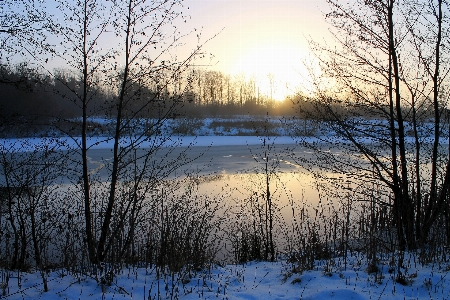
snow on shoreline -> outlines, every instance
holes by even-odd
[[[342,139],[338,137],[324,124],[318,126],[303,120],[299,125],[299,120],[287,118],[260,116],[239,115],[231,118],[191,118],[167,119],[165,125],[161,127],[160,136],[147,137],[143,134],[141,138],[127,137],[125,133],[120,141],[120,145],[128,145],[132,139],[138,148],[148,148],[155,142],[165,147],[214,146],[258,145],[262,143],[263,136],[257,136],[257,129],[262,121],[269,127],[270,143],[281,144],[294,144],[299,141],[313,143],[325,140],[336,143],[342,143]],[[31,151],[45,147],[63,150],[81,148],[81,137],[68,137],[54,131],[55,136],[48,135],[48,137],[8,138],[0,139],[0,150],[19,152]],[[87,140],[89,149],[113,149],[113,138],[103,135],[103,131],[93,131]],[[157,120],[145,119],[137,119],[129,125],[132,130],[133,134],[142,134],[147,125],[157,122]],[[363,120],[355,119],[356,126],[363,132],[363,126],[368,126],[367,131],[376,126],[388,126],[387,120]],[[92,117],[89,122],[102,126],[107,126],[113,124],[115,120],[98,117]],[[367,144],[381,141],[358,135],[354,139]],[[422,125],[426,132],[432,132],[433,122],[427,122]],[[421,143],[433,143],[433,136],[425,136],[421,138]],[[413,144],[414,140],[412,136],[405,136],[406,142]],[[449,143],[448,139],[440,138],[440,144],[445,146]],[[411,124],[405,123],[406,131],[411,131]],[[310,134],[305,136],[295,136],[304,132]],[[71,120],[80,122],[80,118]]]
[[[232,146],[261,145],[265,137],[255,136],[177,136],[175,135],[168,138],[155,137],[138,140],[133,140],[135,144],[138,144],[137,148],[150,148],[152,145],[161,143],[162,147],[177,147],[200,146],[206,147],[211,146]],[[71,138],[67,137],[49,138],[18,138],[0,139],[0,151],[17,152],[25,152],[44,148],[61,150],[78,149],[81,147],[81,138],[77,137]],[[266,142],[281,145],[294,145],[299,141],[311,143],[319,143],[323,141],[321,138],[307,137],[294,138],[289,136],[271,136],[266,138]],[[91,137],[86,140],[89,149],[112,149],[114,142],[113,138],[97,137]],[[355,138],[360,142],[369,144],[374,142],[372,139],[364,138]],[[120,145],[129,145],[131,140],[123,137],[120,141]],[[447,145],[449,140],[441,140],[441,145]],[[407,143],[414,143],[412,138],[406,138]],[[337,138],[336,137],[335,144],[343,142]],[[328,137],[327,140],[332,143],[333,138]],[[423,142],[432,142],[431,138],[429,141],[423,140]]]

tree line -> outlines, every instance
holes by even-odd
[[[171,114],[171,118],[198,118],[216,116],[255,115],[261,116],[268,114],[272,116],[297,117],[302,120],[322,121],[328,119],[327,114],[316,112],[313,107],[329,105],[343,118],[379,119],[383,117],[369,111],[365,105],[354,102],[348,103],[344,101],[320,102],[299,92],[287,97],[283,101],[273,100],[267,95],[259,94],[255,80],[239,76],[233,77],[217,71],[193,69],[188,71],[188,76],[165,87],[158,97],[162,97],[159,101],[155,101],[158,91],[158,85],[133,83],[133,92],[140,97],[127,105],[127,117],[132,116],[136,118],[157,118],[166,111],[163,107],[171,107],[170,102],[177,102],[177,107]],[[51,129],[66,131],[71,127],[79,125],[76,120],[81,117],[82,113],[73,96],[73,92],[81,93],[82,80],[69,70],[58,69],[53,71],[52,76],[25,63],[0,66],[0,93],[3,95],[0,100],[0,113],[2,133],[4,137],[17,135],[28,136],[43,134]],[[92,88],[96,92],[86,107],[88,115],[92,117],[109,118],[116,116],[114,108],[116,95],[112,87],[106,84]],[[415,110],[423,119],[432,118],[432,108],[422,105]],[[409,122],[413,117],[409,114],[405,118]],[[147,109],[141,109],[144,105]]]
[[[220,115],[239,115],[243,114],[262,115],[268,113],[276,115],[289,115],[294,113],[292,102],[288,98],[283,101],[278,101],[271,99],[267,95],[259,94],[254,80],[240,76],[232,77],[217,71],[208,71],[196,69],[189,71],[189,77],[182,79],[190,83],[176,81],[161,92],[166,101],[177,98],[181,105],[178,115],[190,117],[196,117]],[[47,120],[56,118],[65,119],[80,117],[81,113],[74,100],[70,98],[70,91],[80,92],[82,85],[82,80],[69,70],[54,70],[52,76],[46,74],[41,70],[32,67],[26,63],[0,66],[0,91],[3,96],[0,100],[1,116],[4,120],[14,117],[30,120]],[[130,104],[127,109],[138,118],[156,118],[161,110],[157,103],[151,103],[147,110],[139,110],[143,103],[152,101],[158,92],[158,87],[154,84],[142,84],[136,81],[133,85],[134,92],[140,95],[139,99]],[[114,103],[115,93],[108,84],[95,87],[95,96],[89,101],[87,109],[90,116],[109,117],[115,115],[111,107]]]

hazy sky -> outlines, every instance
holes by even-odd
[[[304,84],[304,79],[307,75],[303,62],[309,59],[309,49],[306,40],[311,38],[318,41],[329,38],[328,33],[328,26],[324,19],[324,15],[329,9],[325,0],[184,0],[185,6],[190,8],[186,11],[192,16],[191,24],[197,28],[203,27],[202,34],[203,39],[219,34],[205,45],[204,49],[215,55],[210,69],[219,70],[231,75],[244,74],[248,77],[254,76],[260,83],[261,87],[267,90],[268,86],[268,73],[273,74],[276,82],[276,92],[278,97],[282,97],[287,91]]]

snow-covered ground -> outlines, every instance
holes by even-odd
[[[406,286],[394,281],[397,275],[394,269],[389,267],[388,259],[380,261],[378,273],[367,274],[367,259],[356,254],[348,257],[345,265],[343,258],[319,262],[314,270],[294,273],[292,265],[282,260],[274,263],[266,262],[252,262],[240,265],[215,266],[194,275],[163,275],[158,280],[153,269],[124,267],[111,285],[101,287],[93,278],[78,274],[72,274],[65,271],[53,271],[48,274],[48,292],[44,292],[40,273],[21,274],[20,289],[18,285],[17,274],[11,273],[8,286],[4,288],[4,299],[231,299],[361,299],[450,299],[450,264],[431,265],[421,266],[415,257],[409,257],[406,268],[401,271],[405,273]]]

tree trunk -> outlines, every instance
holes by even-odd
[[[450,165],[450,158],[449,158],[446,169],[444,182],[439,193],[438,194],[437,179],[437,172],[438,152],[440,133],[440,115],[441,113],[438,99],[439,95],[439,79],[440,57],[440,50],[442,39],[442,0],[438,0],[437,27],[438,25],[437,39],[435,49],[435,67],[432,78],[433,82],[433,98],[434,120],[434,140],[432,156],[432,163],[430,191],[430,197],[424,218],[424,224],[422,232],[422,240],[424,244],[427,241],[430,230],[438,215],[440,214],[447,196],[450,172],[449,163]]]
[[[88,61],[87,38],[88,30],[87,26],[88,18],[88,1],[84,0],[84,12],[83,31],[83,84],[82,107],[82,133],[81,131],[82,141],[81,151],[82,153],[82,170],[84,201],[84,213],[86,236],[86,241],[88,250],[89,260],[92,263],[98,263],[95,253],[94,240],[92,228],[91,212],[90,183],[88,169],[88,157],[87,153],[88,149],[87,144],[87,120],[88,84]]]
[[[118,180],[119,164],[120,160],[119,149],[119,141],[121,136],[122,114],[129,73],[130,45],[130,36],[132,8],[133,0],[129,0],[126,32],[125,41],[125,65],[117,107],[117,115],[115,127],[113,154],[113,167],[111,177],[111,183],[108,204],[105,213],[105,217],[102,226],[97,252],[99,262],[103,261],[106,255],[105,251],[105,246],[108,234],[109,234],[113,210],[116,198],[116,191]]]
[[[395,0],[390,0],[388,7],[388,18],[389,40],[389,51],[393,70],[393,74],[390,67],[390,75],[393,76],[395,97],[395,110],[398,127],[398,142],[400,162],[400,171],[401,179],[399,189],[402,192],[398,193],[397,191],[398,210],[399,208],[398,216],[401,216],[401,222],[398,226],[404,226],[406,242],[410,249],[414,249],[416,246],[414,231],[414,215],[413,208],[409,194],[409,185],[407,164],[405,140],[405,133],[403,116],[400,89],[400,82],[399,65],[394,37],[393,7]]]

